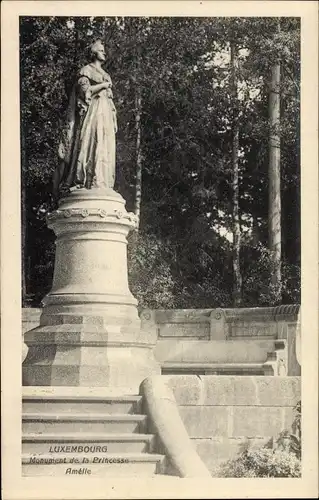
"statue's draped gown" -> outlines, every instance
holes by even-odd
[[[102,69],[97,68],[92,64],[88,64],[79,71],[76,83],[73,88],[69,104],[66,124],[59,150],[59,155],[65,166],[61,184],[68,188],[75,185],[88,188],[113,188],[115,179],[115,135],[117,128],[115,107],[113,101],[111,77]],[[110,85],[92,96],[90,86],[102,83],[106,82]]]

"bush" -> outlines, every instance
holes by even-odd
[[[255,247],[247,245],[242,248],[243,259],[242,264],[243,288],[243,305],[247,307],[266,307],[278,305],[280,303],[288,304],[291,303],[300,303],[300,294],[301,280],[300,267],[288,263],[282,258],[281,272],[282,284],[281,295],[277,288],[272,282],[272,276],[274,272],[274,265],[272,260],[270,251],[260,244]]]
[[[272,477],[277,478],[281,477],[292,478],[301,477],[301,462],[293,452],[276,449],[272,449],[264,447],[259,449],[249,449],[240,454],[239,457],[226,463],[221,469],[222,476],[230,478],[249,477],[268,478]]]
[[[258,449],[246,449],[235,459],[229,461],[222,465],[219,474],[223,477],[233,478],[244,477],[255,477],[266,478],[272,477],[276,478],[280,477],[291,478],[301,477],[301,401],[299,401],[294,408],[294,421],[292,425],[293,434],[286,430],[282,432],[272,446],[267,445]]]
[[[137,300],[140,308],[171,308],[175,307],[174,296],[174,281],[171,273],[169,256],[166,244],[152,235],[140,232],[141,233],[132,232],[129,237],[128,254],[128,273],[130,289]]]
[[[301,401],[299,401],[294,409],[294,421],[292,426],[293,434],[286,430],[282,432],[277,440],[277,446],[281,448],[294,454],[301,461],[301,450],[302,452],[301,445]]]

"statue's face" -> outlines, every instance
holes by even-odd
[[[97,48],[95,52],[96,56],[96,58],[100,61],[105,61],[106,59],[104,46],[102,45],[98,47]]]

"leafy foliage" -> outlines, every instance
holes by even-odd
[[[302,448],[301,433],[301,401],[299,401],[295,407],[294,410],[295,415],[293,424],[292,429],[293,433],[286,430],[281,433],[277,441],[278,446],[287,451],[294,454],[301,461]]]
[[[258,306],[263,307],[276,302],[277,292],[276,286],[272,283],[271,276],[274,269],[274,265],[270,255],[270,251],[261,245],[254,247],[247,245],[242,250],[243,260],[242,265],[244,278],[243,281],[243,295],[245,304],[252,306]],[[300,299],[300,268],[285,261],[282,261],[282,284],[284,292],[283,295],[284,302],[289,303],[299,303]]]
[[[129,236],[129,251],[128,255],[129,269],[129,282],[133,295],[139,298],[139,306],[141,309],[146,308],[171,308],[175,307],[174,286],[174,281],[171,272],[169,260],[169,255],[165,245],[153,236],[143,234],[134,232]]]
[[[274,444],[270,443],[260,448],[247,448],[236,458],[227,462],[221,466],[220,474],[224,477],[256,477],[260,478],[271,477],[301,477],[301,401],[299,401],[294,409],[293,434],[287,430],[280,433]]]
[[[288,477],[292,478],[301,477],[301,464],[299,459],[292,453],[288,451],[275,450],[267,448],[261,448],[254,450],[246,450],[235,460],[227,464],[223,469],[223,477],[240,478],[238,477],[255,478],[271,478]]]

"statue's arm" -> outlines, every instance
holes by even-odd
[[[102,82],[104,83],[97,84],[90,86],[90,88],[92,95],[93,95],[99,92],[104,89],[107,89],[109,84],[106,82]]]
[[[80,94],[83,100],[88,104],[89,104],[91,97],[99,92],[104,89],[108,88],[109,83],[105,82],[99,84],[91,85],[90,82],[89,78],[86,76],[81,76],[78,81],[79,88]]]

